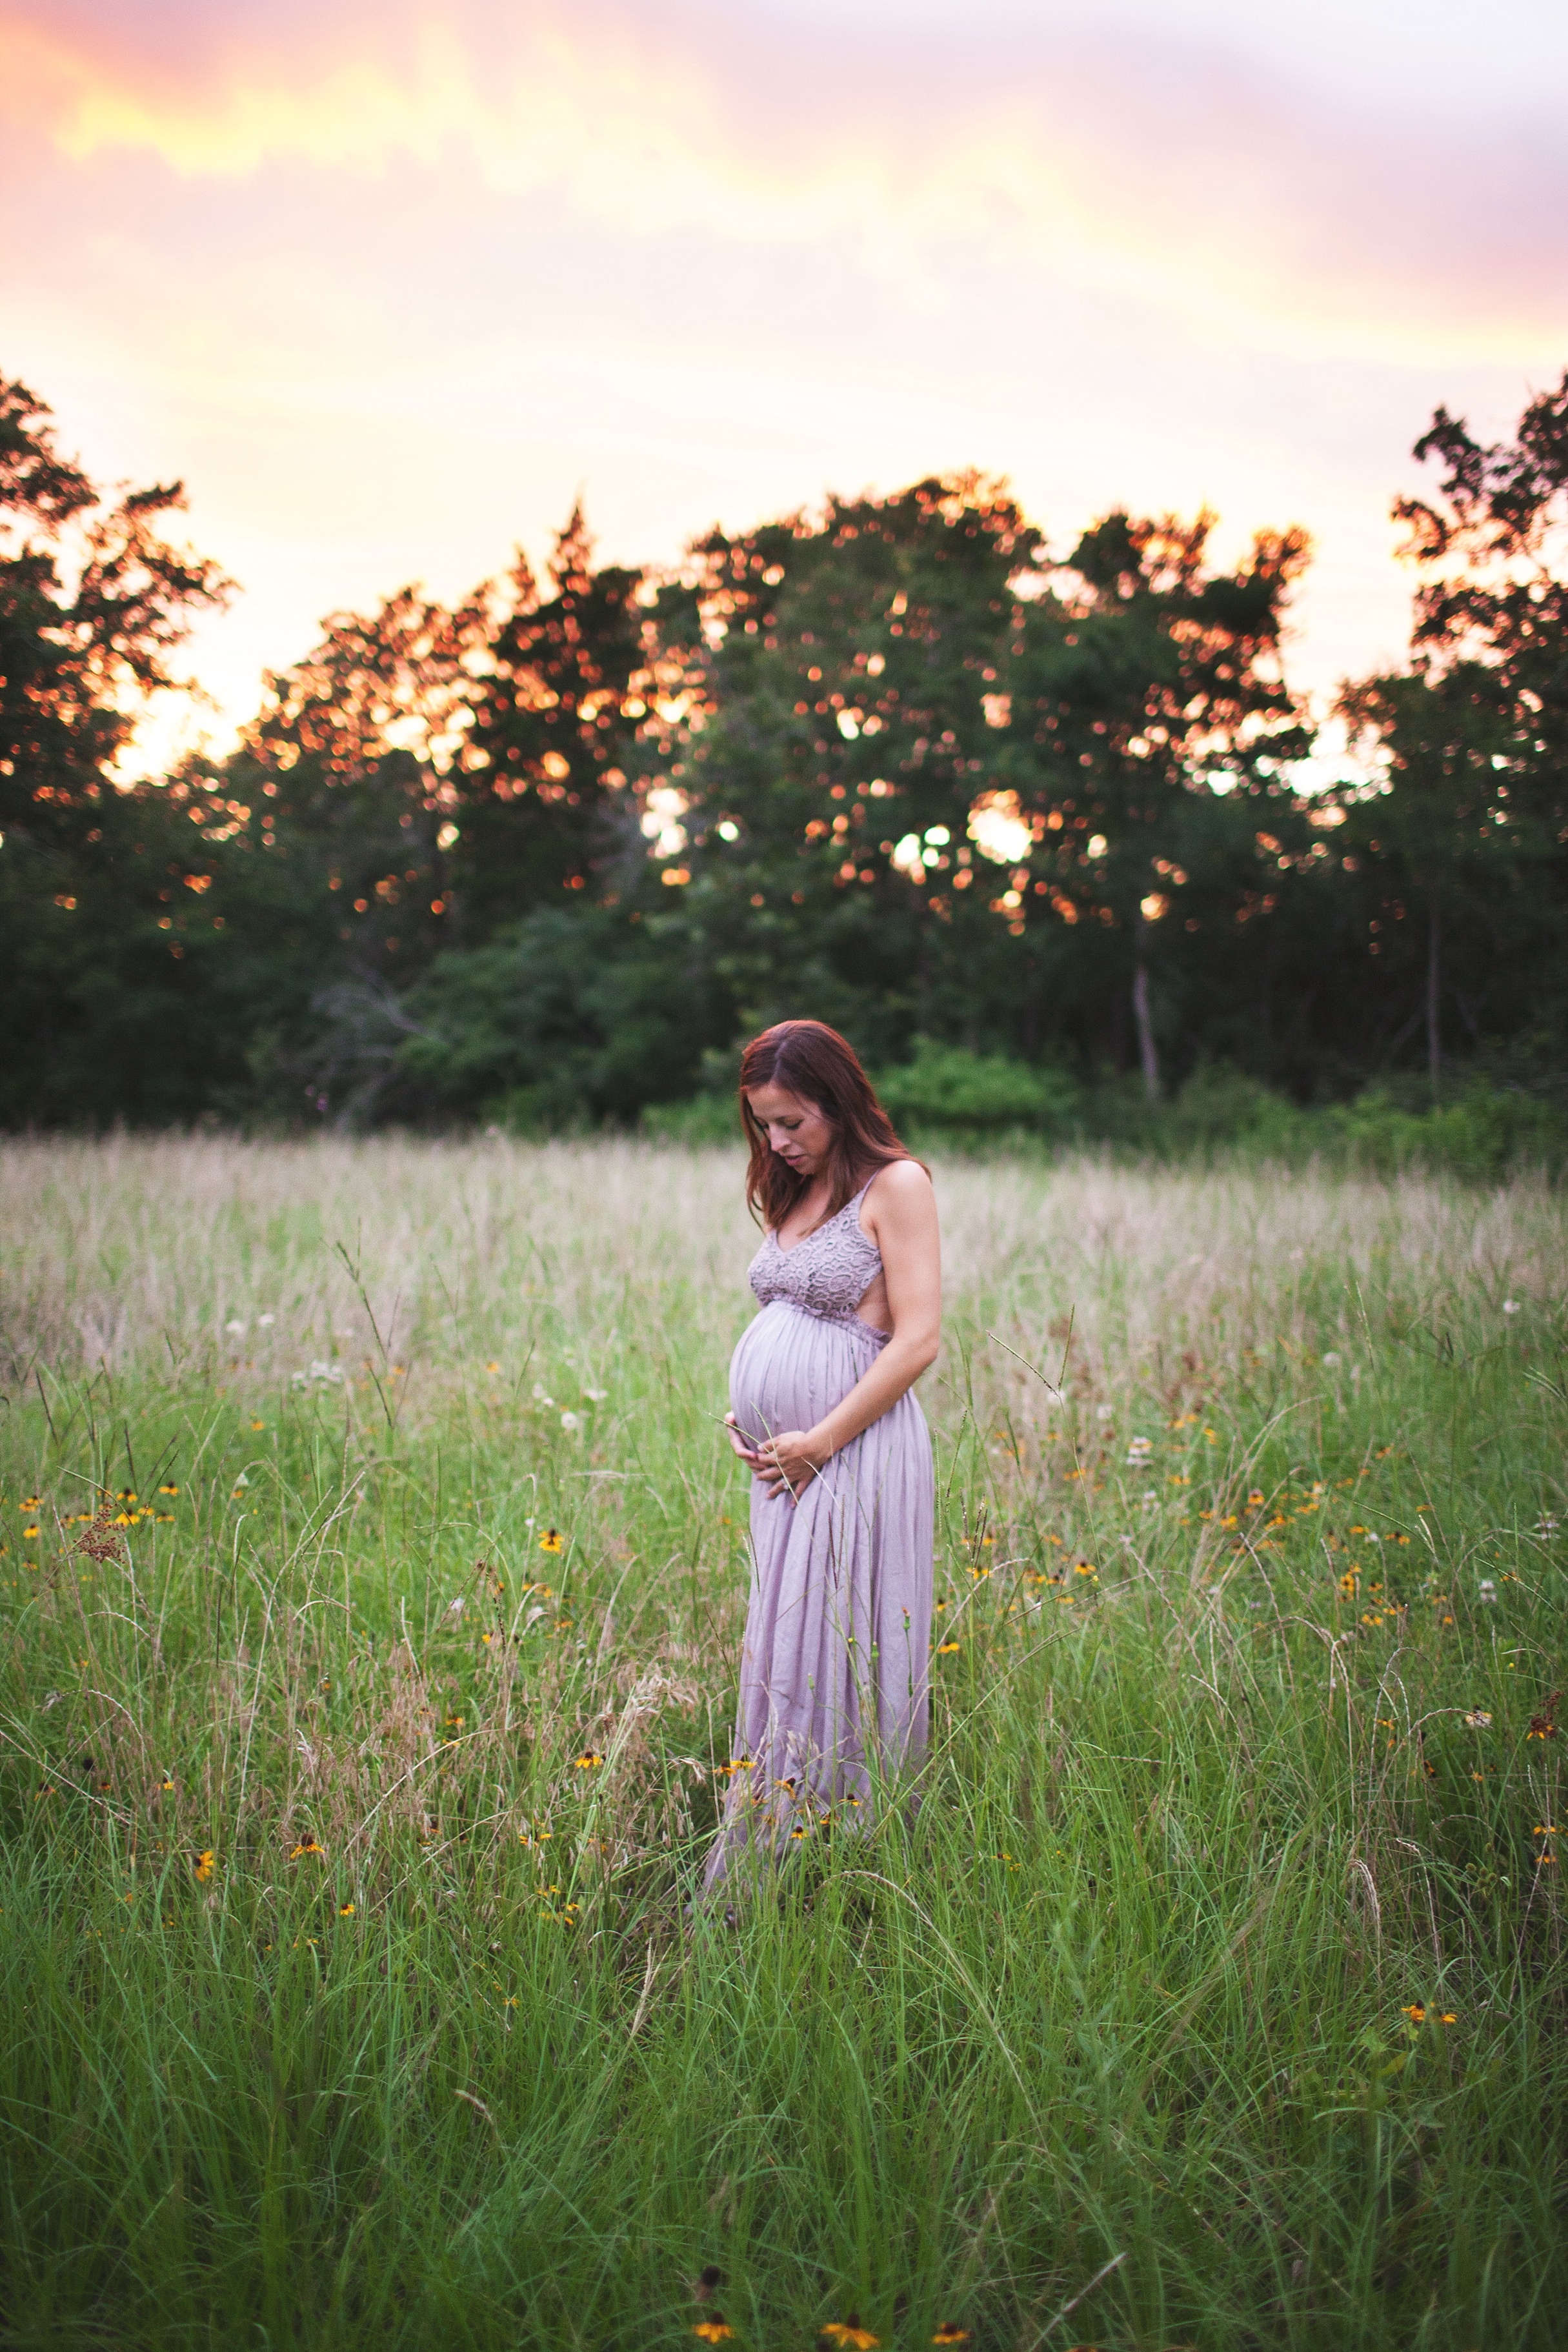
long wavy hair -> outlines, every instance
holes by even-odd
[[[768,1227],[776,1231],[815,1179],[796,1172],[770,1148],[765,1130],[751,1113],[748,1091],[773,1083],[816,1107],[835,1129],[829,1160],[830,1196],[824,1218],[836,1214],[881,1166],[913,1157],[899,1139],[852,1047],[835,1029],[813,1019],[782,1021],[758,1035],[743,1049],[739,1079],[739,1114],[750,1148],[746,1195],[749,1209]]]

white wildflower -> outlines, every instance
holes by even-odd
[[[1502,1310],[1505,1316],[1512,1316],[1521,1311],[1521,1303],[1510,1298],[1504,1300],[1502,1304]]]
[[[1491,1712],[1481,1709],[1475,1709],[1465,1713],[1464,1721],[1467,1727],[1478,1729],[1490,1727],[1492,1721]]]
[[[1484,1578],[1479,1580],[1479,1599],[1484,1604],[1495,1604],[1497,1600],[1497,1590],[1495,1580],[1489,1578]]]
[[[237,1318],[227,1321],[225,1328],[226,1333],[237,1336],[244,1336],[247,1327],[243,1321]]]
[[[563,1410],[561,1413],[561,1424],[564,1432],[575,1433],[583,1427],[582,1417],[572,1410]]]

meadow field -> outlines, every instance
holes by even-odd
[[[947,1336],[922,1389],[940,1469],[932,1752],[918,1803],[819,1824],[733,1919],[683,1913],[724,1790],[746,1574],[746,1484],[718,1428],[752,1247],[736,1151],[626,1143],[242,1142],[218,1137],[2,1146],[0,1867],[0,2341],[21,2347],[748,2347],[1215,2352],[1289,2346],[1500,2352],[1564,2341],[1568,1983],[1562,1878],[1568,1203],[1549,1186],[1000,1160],[938,1163],[947,1262]]]

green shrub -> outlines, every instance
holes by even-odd
[[[1000,1055],[985,1055],[921,1038],[911,1061],[885,1072],[875,1079],[879,1095],[892,1118],[915,1129],[991,1132],[1016,1129],[1053,1134],[1069,1131],[1079,1111],[1082,1090],[1075,1080],[1058,1069],[1028,1066]]]

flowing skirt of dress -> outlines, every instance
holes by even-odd
[[[929,1429],[913,1392],[908,1392],[835,1457],[794,1502],[752,1481],[750,1525],[753,1575],[742,1655],[736,1739],[724,1819],[706,1867],[704,1889],[713,1889],[748,1848],[761,1860],[813,1832],[825,1819],[868,1818],[878,1783],[919,1762],[926,1748],[933,1566],[934,1478]],[[747,1326],[731,1364],[731,1403],[740,1426],[755,1438],[815,1425],[851,1390],[887,1341],[858,1318],[824,1318],[776,1298]]]

